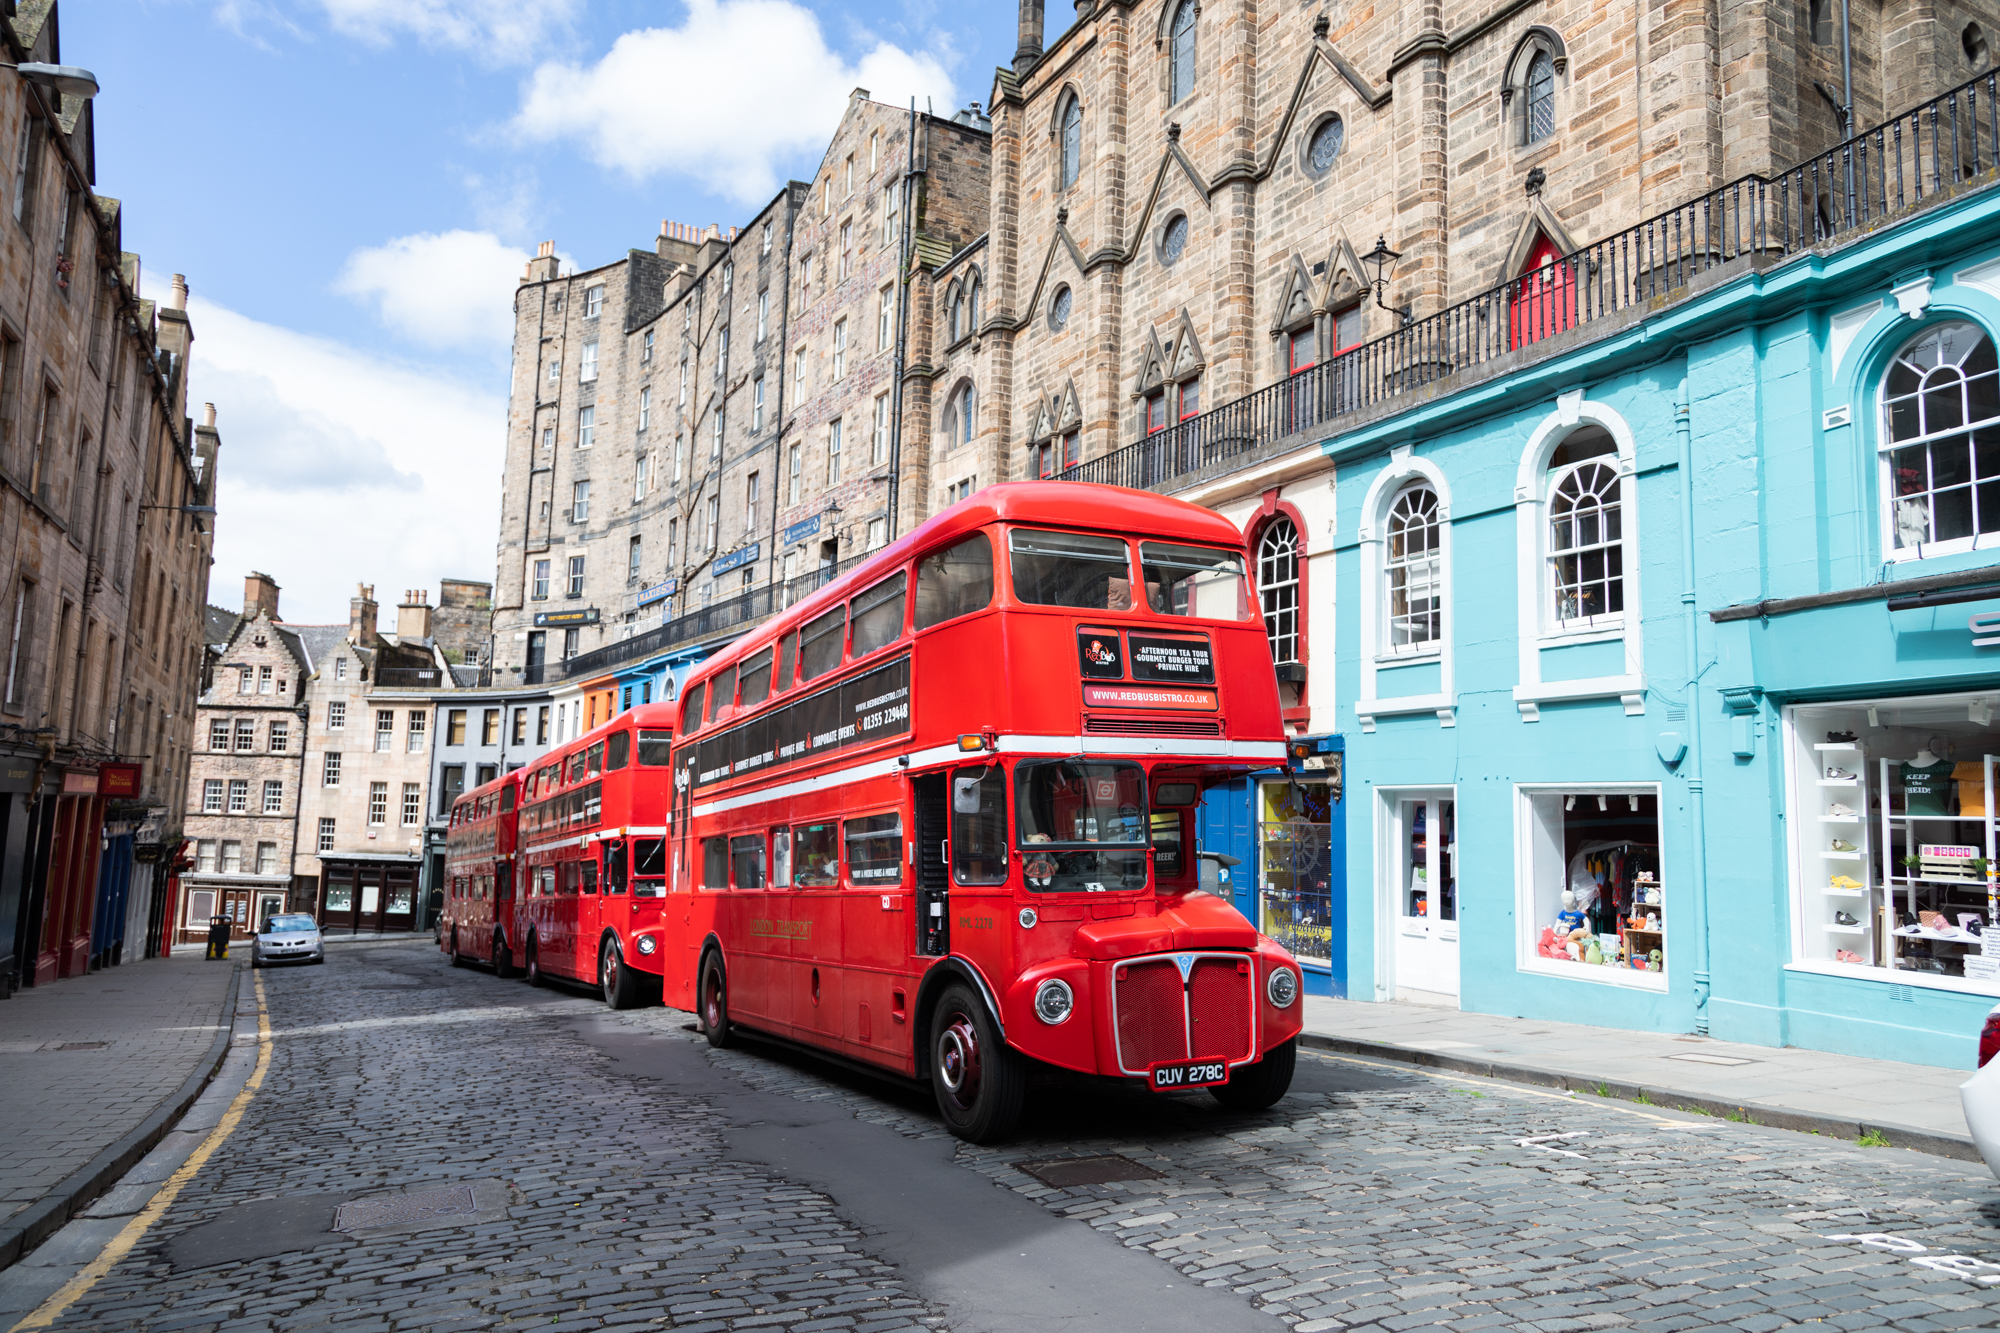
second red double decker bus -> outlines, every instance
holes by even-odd
[[[996,485],[951,508],[705,663],[682,691],[673,760],[666,1000],[695,1010],[711,1042],[723,1044],[742,1025],[930,1082],[949,1128],[974,1142],[1003,1137],[1019,1115],[1030,1061],[1172,1089],[1207,1087],[1227,1106],[1261,1109],[1288,1089],[1301,1019],[1297,964],[1223,899],[1203,890],[1194,814],[1205,787],[1284,760],[1277,687],[1234,527],[1212,511],[1149,493],[1071,483]]]
[[[446,838],[445,896],[438,941],[456,966],[471,960],[490,962],[501,977],[509,974],[509,959],[516,941],[513,893],[520,784],[519,773],[509,773],[460,796],[452,806]]]

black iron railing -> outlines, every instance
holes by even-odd
[[[712,602],[647,631],[570,658],[560,665],[565,678],[590,676],[686,642],[697,641],[732,630],[741,630],[778,613],[860,564],[868,552],[780,583],[768,584],[730,598]]]
[[[2000,72],[1989,72],[1773,176],[1748,175],[1269,386],[1058,474],[1058,478],[1144,488],[1205,468],[1289,435],[1319,428],[1465,370],[1638,306],[1675,299],[1700,275],[1740,260],[1777,261],[1872,226],[2000,166]]]

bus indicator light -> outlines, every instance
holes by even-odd
[[[982,734],[961,734],[957,739],[957,748],[962,752],[977,752],[987,749],[989,745],[988,738]]]

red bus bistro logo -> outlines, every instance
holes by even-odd
[[[747,774],[769,772],[855,746],[909,733],[911,728],[909,658],[906,654],[872,671],[848,679],[682,748],[677,772],[692,774],[685,782],[696,788]]]
[[[1218,706],[1216,691],[1212,689],[1181,689],[1125,685],[1101,685],[1086,683],[1084,687],[1085,705],[1096,707],[1178,710],[1215,710]]]
[[[1106,647],[1101,639],[1093,638],[1088,641],[1085,651],[1086,659],[1095,665],[1106,666],[1115,665],[1117,659],[1115,654]]]

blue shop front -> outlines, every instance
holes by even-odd
[[[1983,1014],[2000,996],[1996,826],[2000,725],[2000,193],[1980,187],[1779,264],[1746,263],[1664,301],[1500,359],[1478,380],[1325,441],[1338,496],[1333,579],[1339,728],[1345,735],[1345,972],[1348,995],[1970,1067]]]

